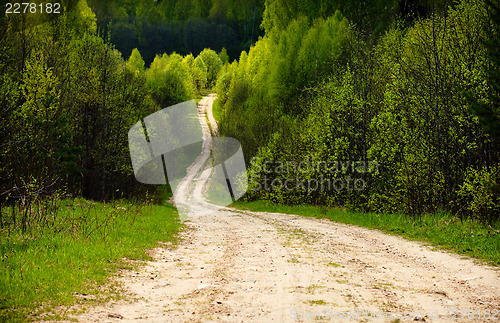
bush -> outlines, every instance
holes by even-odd
[[[500,165],[489,168],[484,168],[476,169],[471,167],[467,170],[465,180],[458,191],[459,203],[463,208],[458,212],[462,215],[467,215],[472,216],[480,220],[491,224],[495,222],[499,219],[500,209]]]
[[[207,74],[207,84],[209,88],[215,86],[218,74],[221,69],[223,65],[222,61],[215,51],[207,48],[201,52],[197,58],[201,60],[206,68]]]

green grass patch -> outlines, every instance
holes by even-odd
[[[434,246],[461,254],[473,257],[496,266],[500,265],[500,225],[489,226],[471,219],[460,219],[447,214],[424,215],[415,219],[401,214],[383,214],[352,212],[344,209],[305,205],[294,206],[282,205],[265,200],[250,202],[237,201],[232,205],[238,208],[257,211],[281,213],[328,219],[337,222],[355,225],[378,230],[388,233],[399,235],[412,240],[427,242]]]
[[[217,98],[216,100],[214,100],[212,108],[214,119],[219,122],[221,121],[222,117],[222,106]]]
[[[132,268],[124,259],[143,260],[149,259],[145,250],[156,246],[159,241],[175,243],[180,224],[177,212],[173,206],[141,206],[123,201],[104,204],[78,199],[59,201],[57,211],[47,224],[39,228],[31,228],[28,233],[15,230],[15,225],[5,226],[0,232],[0,321],[22,321],[36,319],[42,314],[56,318],[62,313],[54,308],[62,305],[69,306],[78,302],[90,302],[82,299],[81,295],[92,295],[93,302],[119,297],[109,280],[110,276],[120,268]],[[3,217],[9,219],[9,213],[4,210]]]
[[[308,303],[310,305],[326,305],[327,303],[326,301],[322,300],[309,300],[305,303]]]

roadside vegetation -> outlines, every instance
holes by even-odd
[[[216,100],[218,99],[214,100],[212,108],[213,112],[214,119],[219,122],[221,122],[220,121],[222,117],[222,107],[218,100]]]
[[[147,250],[158,245],[159,241],[175,244],[177,233],[181,225],[175,208],[168,204],[164,206],[140,203],[136,201],[117,200],[107,203],[94,202],[78,198],[57,200],[49,203],[45,200],[41,201],[28,210],[10,207],[3,210],[4,221],[0,233],[0,252],[2,256],[0,266],[0,321],[23,321],[27,319],[48,318],[58,318],[67,314],[64,309],[76,303],[85,306],[112,298],[120,297],[120,289],[115,282],[109,279],[118,269],[131,268],[141,263],[132,260],[149,260]],[[27,229],[22,231],[23,217],[28,217]]]
[[[227,51],[223,48],[218,53],[208,48],[199,50],[195,55],[157,52],[146,65],[138,48],[122,55],[102,32],[109,26],[98,25],[96,16],[85,0],[62,1],[61,14],[0,14],[0,207],[0,321],[25,320],[38,317],[39,313],[49,313],[61,305],[70,305],[76,301],[107,296],[108,278],[120,267],[129,266],[122,259],[146,259],[146,249],[154,247],[160,241],[175,241],[175,234],[180,226],[174,207],[163,205],[171,193],[169,186],[147,186],[136,181],[131,165],[127,134],[131,126],[149,114],[174,104],[196,98],[208,92],[214,86],[219,71],[228,59]]]
[[[333,220],[379,228],[446,247],[498,264],[498,224],[500,213],[500,62],[499,43],[500,13],[498,0],[421,0],[357,1],[325,0],[287,1],[283,0],[125,1],[61,0],[62,14],[1,14],[0,23],[0,320],[21,319],[81,300],[81,295],[108,295],[101,290],[114,270],[127,264],[120,259],[145,259],[145,250],[160,241],[174,241],[179,224],[173,207],[164,205],[170,186],[146,186],[135,181],[126,137],[131,126],[148,115],[166,107],[217,91],[214,113],[222,136],[238,138],[247,160],[250,188],[245,198],[254,207],[277,208],[312,215],[320,211]],[[283,189],[254,189],[270,182],[345,181],[349,176],[363,182],[362,190]],[[305,161],[312,163],[336,161],[344,163],[375,162],[375,171],[311,168],[305,170],[268,168],[265,163],[291,162],[297,165]]]
[[[355,1],[307,1],[293,2],[270,0],[266,2],[262,23],[265,33],[249,50],[241,53],[239,60],[224,67],[215,88],[223,111],[219,129],[222,136],[237,138],[241,142],[247,163],[250,187],[246,200],[266,200],[289,205],[311,204],[346,208],[353,211],[404,214],[417,221],[421,216],[451,214],[458,219],[470,218],[486,225],[496,225],[500,215],[500,61],[499,47],[500,15],[499,2],[479,0],[399,1],[375,1],[366,1],[361,9]],[[350,166],[370,162],[379,165],[372,170]],[[279,167],[284,162],[307,167]],[[313,182],[314,190],[299,184]],[[316,183],[327,183],[321,188],[317,188]],[[351,185],[356,179],[357,189]]]
[[[148,67],[137,49],[132,50],[126,61],[113,44],[99,36],[95,15],[84,0],[79,0],[71,10],[62,15],[49,17],[55,21],[46,22],[38,15],[9,15],[0,17],[1,26],[5,26],[0,43],[0,64],[2,68],[0,78],[0,143],[0,207],[14,203],[28,205],[33,196],[49,196],[58,191],[98,201],[111,200],[115,198],[143,198],[147,195],[161,200],[164,188],[142,185],[135,180],[130,159],[127,134],[131,126],[149,114],[177,103],[193,99],[205,93],[215,85],[218,73],[227,57],[225,49],[218,53],[208,48],[203,50],[196,56],[190,54],[183,56],[175,53],[157,54]]]

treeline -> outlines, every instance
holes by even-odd
[[[109,37],[111,41],[127,58],[133,48],[138,48],[143,55],[147,65],[151,63],[157,53],[169,53],[176,52],[183,55],[192,54],[197,55],[205,48],[211,48],[219,52],[225,47],[231,60],[236,59],[242,50],[247,50],[254,41],[261,35],[260,25],[264,6],[264,0],[165,0],[159,1],[147,0],[133,1],[111,0],[104,1],[96,0],[89,0],[90,5],[97,17],[97,24],[101,34]]]
[[[141,186],[134,178],[128,147],[128,129],[139,120],[153,112],[173,104],[192,99],[213,85],[218,71],[228,59],[225,50],[218,54],[206,48],[196,58],[192,55],[182,56],[176,54],[157,56],[148,70],[138,50],[134,50],[127,62],[113,46],[97,35],[96,18],[84,0],[80,0],[71,10],[48,19],[39,15],[19,14],[2,17],[0,36],[0,154],[0,227],[11,224],[16,226],[16,213],[23,218],[17,224],[28,230],[33,205],[43,203],[49,197],[79,196],[100,201],[123,197],[133,197],[141,199],[164,198],[165,188]],[[14,206],[13,218],[1,216],[4,206]]]
[[[491,222],[498,220],[500,212],[499,120],[500,106],[500,59],[498,35],[500,20],[498,4],[476,0],[465,0],[455,3],[448,1],[373,1],[374,7],[349,7],[348,2],[336,7],[334,2],[267,0],[262,24],[267,34],[247,52],[242,52],[239,60],[224,68],[217,84],[217,93],[223,107],[223,119],[220,126],[221,134],[241,140],[249,164],[250,188],[247,197],[251,199],[262,198],[289,204],[310,203],[346,207],[357,210],[383,212],[400,212],[414,216],[445,211],[461,216],[470,216]],[[340,168],[324,167],[327,162],[340,162]],[[362,168],[363,162],[379,165],[373,169]],[[298,168],[301,162],[320,166]],[[359,181],[358,190],[352,188],[354,179]],[[376,24],[377,18],[385,17],[382,23]],[[382,8],[377,14],[369,8]],[[363,22],[355,17],[369,18]],[[351,180],[350,190],[345,184]]]

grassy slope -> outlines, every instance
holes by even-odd
[[[5,230],[0,232],[0,252],[2,259],[0,266],[0,321],[25,320],[27,315],[34,317],[41,312],[50,312],[55,306],[75,304],[79,295],[96,295],[98,300],[117,296],[115,292],[109,290],[109,278],[118,268],[129,267],[121,258],[147,260],[146,250],[155,246],[160,241],[169,241],[174,242],[180,225],[177,213],[173,206],[150,206],[140,207],[122,202],[117,202],[112,205],[81,200],[63,201],[57,217],[63,219],[50,230],[44,230],[38,233],[35,238],[17,233],[8,234]]]
[[[221,122],[220,121],[222,117],[222,107],[217,98],[213,103],[212,110],[214,117],[215,120],[219,122]]]
[[[371,214],[350,212],[340,209],[329,209],[325,207],[307,206],[290,206],[280,205],[267,201],[243,202],[238,201],[233,205],[238,208],[259,211],[293,214],[321,218],[327,218],[333,221],[381,230],[388,233],[395,234],[414,240],[426,242],[438,247],[482,260],[494,265],[500,265],[500,236],[499,225],[492,227],[470,220],[461,220],[445,214],[424,216],[415,220],[402,215],[392,214]]]

